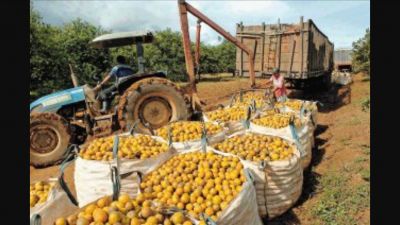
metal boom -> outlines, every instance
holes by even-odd
[[[186,65],[187,72],[189,76],[190,85],[194,95],[197,97],[197,90],[195,82],[194,64],[191,51],[190,38],[188,27],[188,21],[187,12],[191,13],[193,16],[197,17],[200,21],[205,23],[221,35],[226,39],[244,51],[248,55],[249,61],[249,70],[251,87],[255,86],[254,60],[253,51],[247,47],[228,32],[221,27],[199,11],[191,5],[184,0],[178,0],[178,4],[183,43]],[[199,28],[197,32],[200,32]],[[199,33],[196,35],[199,36]],[[197,54],[196,60],[198,56]]]

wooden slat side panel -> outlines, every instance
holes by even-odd
[[[255,58],[255,71],[269,73],[278,63],[280,61],[280,68],[282,72],[292,71],[292,73],[298,73],[302,71],[308,74],[320,70],[328,70],[333,61],[331,52],[333,52],[333,46],[329,41],[315,26],[312,22],[308,21],[304,22],[303,49],[303,68],[301,68],[301,36],[299,32],[300,27],[299,24],[281,24],[283,33],[291,32],[292,33],[282,35],[281,40],[280,57],[278,62],[278,55],[275,49],[275,44],[278,40],[272,38],[277,31],[277,25],[266,25],[264,32],[262,25],[254,26],[243,26],[242,29],[237,29],[237,37],[244,35],[258,36],[257,41],[258,41]],[[240,49],[237,49],[236,60],[236,67],[238,71],[242,66],[244,71],[248,71],[248,56],[243,53],[243,60],[241,60]],[[254,38],[243,37],[243,43],[252,49],[254,49]],[[264,35],[264,45],[262,45],[262,38]],[[293,44],[295,44],[293,53],[292,54]]]
[[[309,57],[308,55],[309,66],[308,71],[328,71],[332,69],[332,60],[333,46],[325,36],[324,34],[320,32],[316,26],[311,22],[310,27],[309,37],[310,39],[308,43],[309,45]]]

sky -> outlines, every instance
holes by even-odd
[[[366,29],[370,27],[370,1],[357,0],[353,1],[333,1],[329,0],[321,1],[281,1],[277,0],[269,1],[204,1],[186,0],[192,5],[229,32],[235,36],[236,24],[243,21],[243,25],[261,25],[263,21],[267,24],[273,24],[277,22],[279,17],[281,23],[298,23],[300,16],[304,16],[304,20],[312,19],[317,26],[334,44],[336,49],[351,47],[353,42],[364,36]],[[114,32],[141,30],[162,30],[168,28],[180,32],[178,9],[176,0],[154,1],[109,1],[103,0],[99,1],[89,0],[84,1],[40,0],[33,0],[33,8],[39,12],[43,18],[44,22],[55,25],[61,25],[77,18],[78,17],[95,25]],[[203,23],[201,34],[201,41],[213,45],[220,43],[219,34]],[[195,41],[196,18],[189,15],[191,40]]]

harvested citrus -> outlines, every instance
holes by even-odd
[[[201,213],[206,213],[207,215],[217,217],[220,213],[236,196],[246,180],[244,175],[243,166],[240,162],[239,158],[224,156],[212,153],[193,152],[175,156],[162,165],[156,170],[145,176],[141,184],[141,188],[149,195],[151,199],[160,204],[167,207],[175,207],[184,209],[191,215],[199,220]],[[154,184],[156,179],[161,181],[159,182],[169,184],[167,188],[157,189],[158,184]],[[186,181],[181,177],[187,177]],[[171,221],[175,224],[175,218]],[[176,221],[182,222],[180,219]],[[192,175],[189,178],[188,174]]]
[[[168,150],[168,147],[166,143],[159,142],[154,139],[150,136],[146,135],[138,135],[134,136],[119,136],[119,146],[118,154],[120,158],[133,159],[145,159],[149,158],[154,157]],[[101,138],[96,139],[90,143],[87,147],[81,150],[79,154],[83,159],[92,160],[101,160],[108,161],[113,159],[113,152],[114,136],[109,137]]]
[[[258,118],[252,119],[251,122],[257,125],[271,128],[276,129],[284,128],[285,127],[289,126],[289,125],[291,118],[293,118],[294,124],[297,127],[301,126],[301,122],[299,118],[295,116],[291,113],[269,113]]]
[[[242,107],[229,107],[231,108],[218,109],[213,111],[207,112],[205,114],[210,120],[214,121],[227,122],[234,121],[238,121],[246,119],[246,115],[247,113],[246,108]]]
[[[30,206],[31,208],[39,204],[46,202],[49,193],[52,188],[53,188],[54,184],[55,183],[43,182],[45,181],[40,181],[30,185]]]
[[[231,153],[240,157],[244,159],[257,162],[266,160],[267,161],[285,160],[292,157],[294,151],[294,147],[288,142],[280,137],[258,134],[248,133],[244,135],[236,136],[231,137],[220,143],[214,144],[213,147],[217,150],[228,153]],[[237,171],[234,171],[229,174],[229,177],[236,181],[233,183],[239,183]]]
[[[172,123],[168,126],[165,126],[157,130],[157,134],[166,140],[168,140],[168,130],[170,130],[172,137],[172,142],[180,142],[189,141],[200,140],[202,135],[202,123],[197,121],[179,121]],[[205,125],[207,135],[213,135],[217,133],[222,131],[222,127],[216,124],[210,122],[206,122]]]
[[[153,204],[149,198],[142,194],[138,202],[138,198],[132,199],[127,194],[121,194],[117,201],[111,201],[111,197],[105,197],[100,199],[94,204],[90,204],[75,214],[71,215],[66,218],[59,218],[53,223],[56,225],[143,225],[141,224],[150,225],[167,224],[175,225],[175,222],[181,222],[178,224],[193,224],[187,216],[182,213],[167,214],[163,208],[158,207]]]

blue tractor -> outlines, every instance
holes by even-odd
[[[108,135],[118,130],[127,130],[129,126],[138,121],[137,129],[141,132],[147,133],[164,125],[171,121],[178,120],[186,120],[190,118],[193,112],[189,93],[166,78],[166,74],[162,72],[147,72],[144,67],[143,52],[143,44],[153,42],[154,38],[152,32],[144,32],[127,32],[108,34],[100,36],[91,41],[90,45],[97,48],[109,48],[130,45],[136,45],[138,62],[138,72],[117,81],[113,84],[112,91],[107,94],[106,98],[110,103],[106,113],[100,109],[102,104],[98,97],[101,92],[97,92],[88,85],[78,86],[76,77],[71,66],[71,76],[75,87],[43,96],[30,104],[30,163],[35,166],[44,166],[54,164],[62,159],[70,143],[81,144],[89,137],[99,137]]]

